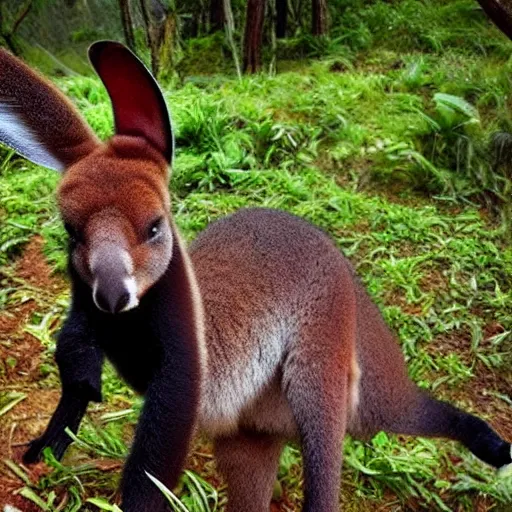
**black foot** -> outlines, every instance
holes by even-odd
[[[24,454],[22,459],[24,463],[31,464],[42,460],[43,456],[43,452],[45,448],[50,447],[52,450],[54,456],[58,461],[62,458],[67,448],[72,441],[70,437],[64,432],[63,432],[53,436],[44,435],[30,442],[30,446]]]

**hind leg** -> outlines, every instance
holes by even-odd
[[[273,489],[276,477],[279,459],[284,443],[282,439],[274,436],[252,432],[240,432],[233,436],[217,438],[215,442],[215,452],[218,468],[225,478],[228,486],[228,499],[227,512],[269,512]]]
[[[325,368],[323,369],[310,365],[310,370],[302,369],[290,369],[291,378],[287,386],[287,396],[299,430],[304,462],[305,492],[304,512],[338,512],[342,461],[342,446],[347,424],[348,408],[348,370]],[[327,376],[322,372],[329,372]]]

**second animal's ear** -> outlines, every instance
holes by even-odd
[[[0,142],[4,143],[32,162],[56,170],[62,171],[95,149],[100,143],[72,104],[55,86],[5,50],[0,49]]]
[[[120,135],[129,135],[143,137],[165,157],[169,163],[172,159],[174,148],[174,141],[169,114],[161,91],[156,81],[146,67],[130,50],[120,43],[111,41],[100,41],[93,44],[89,50],[89,57],[91,62],[106,88],[111,99],[114,116],[116,133]]]

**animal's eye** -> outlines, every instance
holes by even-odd
[[[147,233],[147,241],[150,242],[155,240],[161,235],[162,231],[163,221],[163,217],[161,217],[151,222],[151,223],[148,228]]]
[[[76,245],[82,242],[82,238],[81,235],[78,230],[68,223],[65,223],[64,226],[69,238],[69,240],[72,245]]]

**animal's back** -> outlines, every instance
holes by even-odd
[[[281,211],[266,209],[245,209],[211,224],[191,245],[190,252],[204,304],[208,355],[208,375],[201,421],[204,428],[213,435],[227,433],[240,426],[290,435],[295,434],[295,424],[283,393],[287,378],[287,367],[291,373],[296,364],[298,372],[308,365],[313,369],[326,354],[338,367],[350,364],[355,349],[341,336],[347,325],[354,321],[355,293],[349,264],[326,234],[302,219]]]

